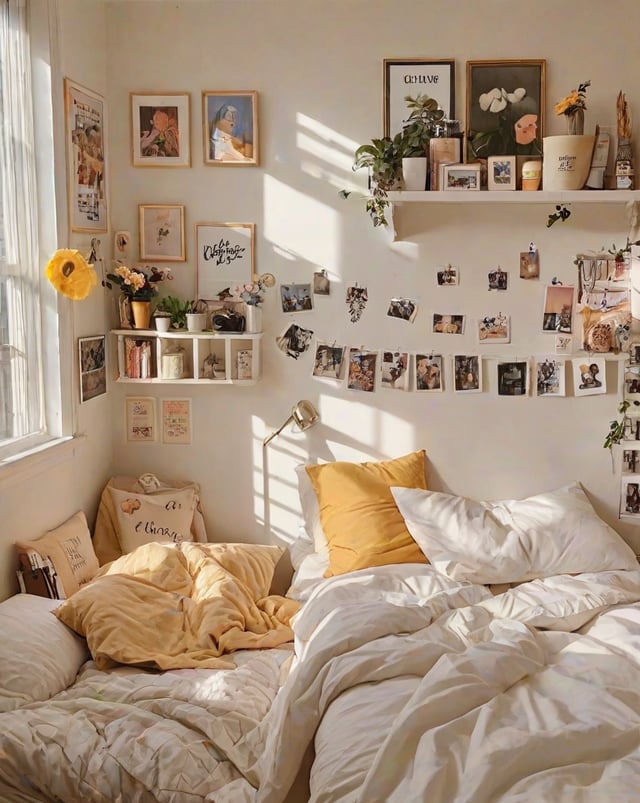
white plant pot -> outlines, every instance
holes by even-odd
[[[424,191],[426,187],[428,164],[428,158],[426,157],[406,157],[402,159],[402,169],[404,189],[410,191]]]
[[[154,318],[155,322],[155,326],[157,331],[166,332],[170,330],[171,320],[170,316],[158,316]]]
[[[260,306],[245,304],[245,331],[248,333],[258,333],[262,331],[262,310]]]
[[[205,330],[207,323],[207,313],[186,313],[187,330],[191,332],[199,332]]]
[[[546,191],[573,190],[581,190],[586,183],[590,170],[592,154],[596,139],[594,135],[560,135],[543,138],[543,160],[542,189]]]

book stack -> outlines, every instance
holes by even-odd
[[[152,361],[152,345],[150,340],[131,338],[125,338],[125,370],[127,378],[136,379],[146,379],[151,378],[153,374]]]

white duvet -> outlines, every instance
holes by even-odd
[[[31,803],[35,801],[63,801],[67,803],[191,803],[217,800],[217,791],[243,777],[226,755],[231,748],[257,726],[270,708],[292,655],[286,648],[261,652],[250,651],[233,654],[239,668],[232,670],[184,669],[155,673],[129,668],[108,672],[97,671],[92,661],[86,664],[73,686],[44,702],[35,702],[0,716],[0,800],[7,803]]]
[[[494,598],[484,587],[449,580],[428,568],[396,565],[329,579],[317,587],[295,620],[297,658],[293,671],[264,722],[232,751],[248,780],[235,785],[231,796],[222,791],[217,801],[283,802],[310,747],[316,753],[308,779],[311,801],[376,803],[442,803],[512,801],[555,803],[569,801],[635,801],[640,799],[640,572],[609,572],[576,577],[560,576],[525,583]]]

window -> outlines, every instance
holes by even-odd
[[[55,293],[43,277],[43,266],[55,240],[55,215],[39,215],[39,208],[54,209],[52,116],[51,109],[51,72],[48,65],[32,71],[32,59],[42,65],[45,54],[48,63],[48,32],[42,20],[48,20],[47,0],[0,0],[0,461],[21,454],[63,435],[58,331],[60,324]],[[34,118],[44,124],[34,127]]]

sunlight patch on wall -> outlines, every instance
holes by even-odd
[[[339,214],[322,202],[294,189],[266,174],[264,178],[264,206],[265,210],[264,231],[265,238],[276,247],[297,257],[331,270],[339,263],[339,243],[340,221]]]
[[[339,190],[360,191],[364,189],[363,180],[366,186],[366,171],[361,171],[364,178],[358,181],[352,169],[354,161],[354,153],[359,144],[316,120],[298,112],[296,116],[297,131],[296,145],[303,154],[308,154],[307,158],[303,155],[300,162],[301,171],[314,178],[322,180]]]

